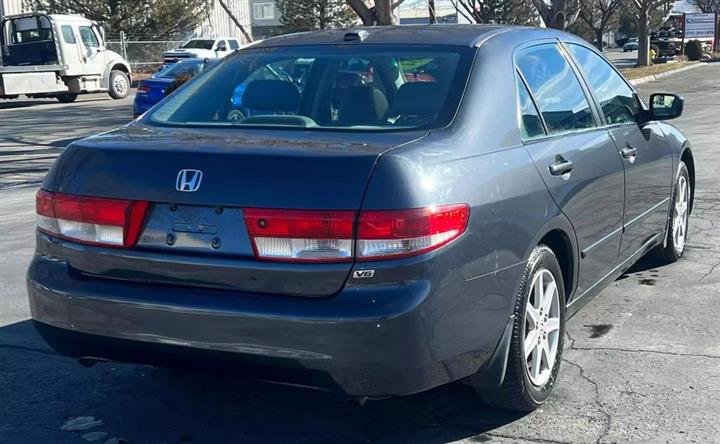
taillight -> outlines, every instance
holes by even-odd
[[[357,240],[357,251],[356,255],[358,260],[374,260],[412,256],[422,254],[439,248],[460,236],[466,229],[470,210],[468,205],[461,204],[404,210],[376,211],[364,211],[360,213],[358,225]]]
[[[38,223],[38,229],[48,234],[84,243],[120,247],[130,247],[135,244],[139,236],[148,206],[149,202],[87,197],[48,192],[41,190],[36,195],[36,207]]]
[[[146,94],[150,92],[151,90],[151,88],[145,85],[139,85],[137,88],[136,94]]]
[[[244,216],[256,257],[269,260],[316,262],[346,262],[352,260],[353,229],[354,211],[317,211],[262,209],[251,208],[244,210]]]
[[[256,257],[267,260],[303,262],[349,262],[355,257],[359,260],[378,260],[419,255],[441,247],[460,236],[466,229],[470,210],[468,205],[462,204],[403,210],[360,211],[355,238],[355,214],[351,211],[327,211],[281,210],[252,208],[244,210],[245,220]]]

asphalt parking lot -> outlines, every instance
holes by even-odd
[[[53,102],[0,102],[0,442],[117,443],[239,442],[280,443],[405,442],[419,443],[472,442],[523,443],[720,442],[720,344],[717,327],[720,311],[720,64],[712,64],[640,86],[643,98],[656,91],[681,93],[686,99],[685,115],[676,122],[693,143],[698,176],[686,258],[671,266],[642,260],[569,321],[559,385],[549,403],[537,412],[521,416],[484,408],[469,387],[450,385],[412,396],[368,403],[361,409],[341,398],[321,391],[237,380],[230,375],[185,372],[126,364],[101,364],[89,369],[54,354],[41,340],[30,325],[23,277],[34,247],[34,194],[47,166],[68,141],[115,127],[131,120],[131,100],[113,101],[103,96],[89,96],[76,103],[64,105]]]

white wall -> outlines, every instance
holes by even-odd
[[[0,0],[0,17],[27,12],[29,9],[25,7],[23,0]]]
[[[195,32],[196,37],[204,37],[225,36],[238,38],[240,41],[245,42],[241,32],[222,7],[217,0],[213,1],[213,9],[209,12],[208,16]],[[251,34],[251,13],[250,0],[224,0],[226,4],[240,22],[245,28],[247,32]]]

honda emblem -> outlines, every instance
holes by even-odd
[[[203,175],[202,171],[198,170],[188,169],[184,169],[179,171],[176,181],[176,190],[183,192],[193,192],[197,191],[201,183]]]

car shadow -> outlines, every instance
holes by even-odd
[[[123,442],[226,442],[230,441],[287,443],[386,442],[440,443],[468,438],[483,441],[492,439],[485,433],[521,418],[525,415],[484,408],[473,389],[459,384],[451,384],[416,395],[367,402],[363,407],[353,405],[340,395],[311,389],[237,379],[231,374],[183,371],[128,364],[103,363],[91,368],[83,367],[73,360],[59,356],[49,349],[28,320],[0,328],[0,374],[4,380],[0,387],[0,395],[7,410],[0,420],[0,432],[10,442],[32,442],[36,441],[73,442],[87,432],[99,432]],[[68,430],[68,424],[93,418],[86,430]]]

